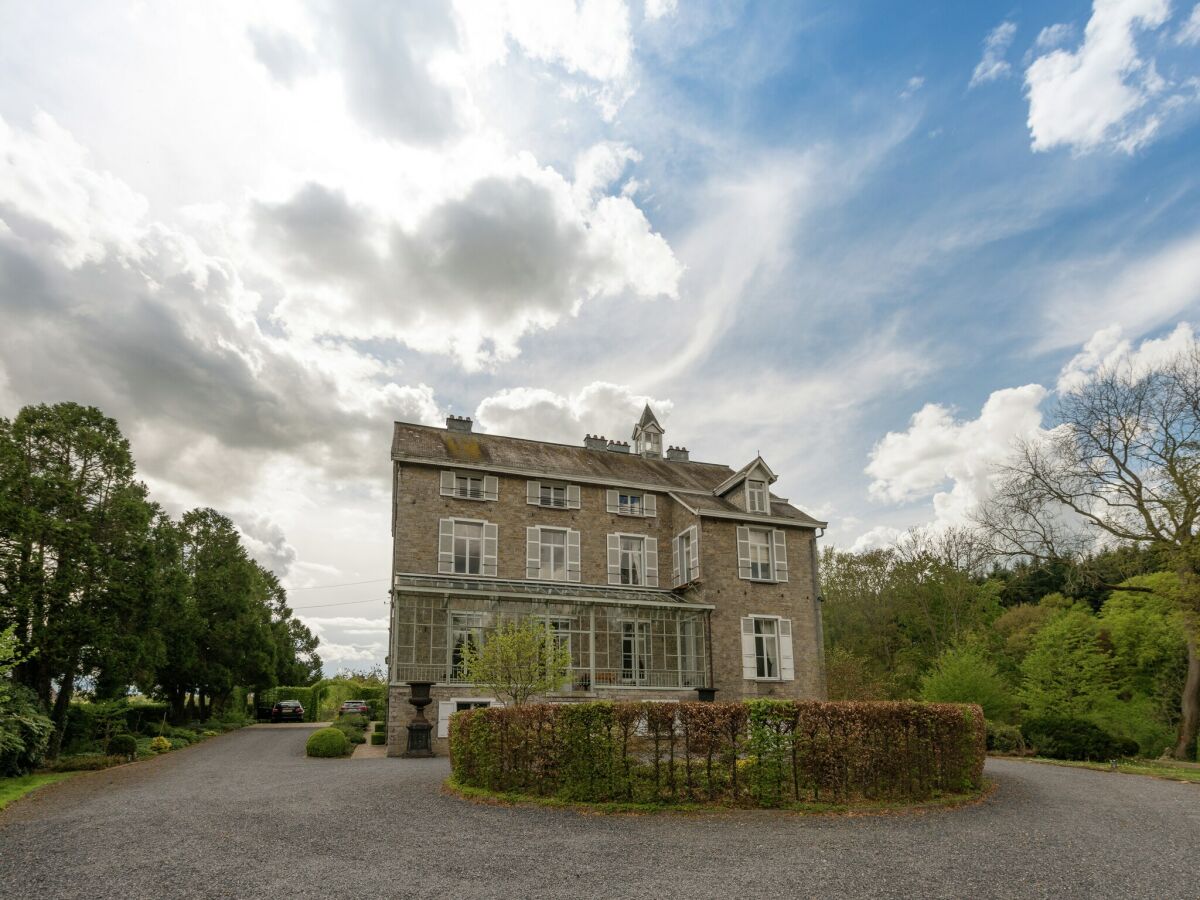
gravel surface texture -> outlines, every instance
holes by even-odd
[[[256,726],[145,762],[75,778],[33,794],[0,813],[0,898],[130,898],[635,897],[639,898],[774,897],[1109,897],[1200,898],[1200,786],[1014,761],[989,761],[987,772],[999,785],[989,800],[967,808],[890,816],[809,817],[763,812],[681,815],[603,816],[532,807],[506,808],[474,804],[440,792],[447,760],[308,760],[302,750],[312,726]]]

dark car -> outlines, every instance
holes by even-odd
[[[294,721],[300,722],[304,721],[304,710],[299,701],[291,700],[283,700],[275,703],[272,708],[271,713],[271,722]]]
[[[361,715],[369,720],[371,716],[369,705],[365,701],[359,700],[347,700],[342,703],[339,709],[339,716],[350,715]]]

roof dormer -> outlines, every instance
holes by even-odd
[[[765,514],[770,514],[770,485],[777,480],[777,476],[761,456],[757,456],[754,460],[744,466],[712,491],[717,496],[732,495],[732,499],[747,512]]]
[[[647,403],[643,412],[633,431],[632,438],[635,453],[649,459],[660,459],[664,456],[662,451],[664,430]]]

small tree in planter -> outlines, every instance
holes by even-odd
[[[520,707],[533,696],[560,689],[568,677],[571,660],[569,648],[560,642],[544,623],[533,618],[519,622],[508,621],[489,634],[481,647],[467,641],[460,647],[462,680],[491,690],[514,706]]]

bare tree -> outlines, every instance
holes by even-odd
[[[1184,612],[1188,625],[1188,670],[1180,701],[1181,721],[1174,757],[1186,759],[1196,740],[1200,709],[1200,543],[1197,539],[1197,518],[1200,513],[1200,347],[1194,346],[1164,363],[1148,367],[1128,359],[1103,369],[1077,389],[1061,394],[1053,427],[1044,437],[1019,443],[1012,459],[996,473],[994,495],[982,508],[977,518],[995,553],[1012,557],[1084,561],[1098,550],[1125,544],[1153,545],[1169,552],[1183,585]]]

